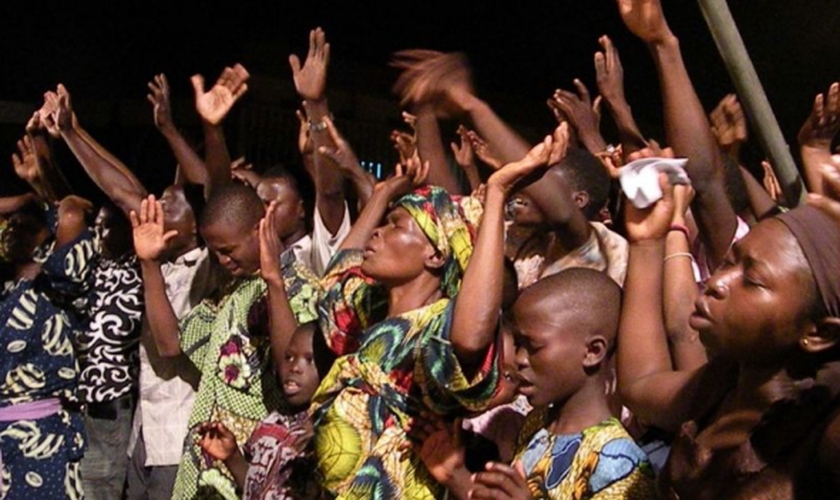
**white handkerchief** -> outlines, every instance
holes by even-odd
[[[643,209],[648,207],[663,197],[658,178],[660,172],[667,173],[670,184],[692,184],[684,168],[688,161],[687,159],[654,158],[643,158],[629,163],[621,168],[619,174],[620,185],[626,197],[636,208]]]

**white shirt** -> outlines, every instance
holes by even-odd
[[[183,357],[166,359],[159,357],[147,321],[144,320],[140,349],[139,403],[136,409],[128,452],[131,457],[141,427],[146,449],[146,466],[163,466],[178,465],[182,457],[183,443],[188,431],[188,421],[201,375],[190,362]],[[161,264],[161,268],[167,295],[176,316],[180,319],[211,292],[216,284],[209,252],[203,248],[196,248],[176,258],[174,262]]]
[[[286,252],[293,252],[297,261],[302,263],[308,267],[318,276],[322,276],[330,260],[350,231],[351,225],[349,212],[346,202],[342,223],[334,235],[327,229],[317,208],[315,209],[312,234],[302,238],[290,245]]]

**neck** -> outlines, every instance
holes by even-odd
[[[192,238],[188,244],[181,248],[179,248],[172,252],[169,259],[167,259],[171,262],[173,262],[178,258],[193,250],[198,247],[197,238]]]
[[[606,383],[603,376],[588,377],[582,388],[563,402],[556,402],[552,416],[553,420],[547,429],[553,434],[573,434],[581,432],[585,429],[596,425],[613,416],[609,406],[605,392]]]
[[[389,306],[388,317],[392,317],[413,310],[426,306],[438,300],[442,297],[442,293],[440,289],[440,279],[424,274],[402,285],[393,286],[388,288],[389,296]]]

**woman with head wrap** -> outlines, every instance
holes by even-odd
[[[691,371],[672,371],[661,315],[661,280],[665,240],[673,207],[672,188],[662,179],[665,198],[644,212],[628,206],[627,229],[631,247],[618,346],[619,389],[626,405],[641,419],[677,435],[659,480],[662,498],[701,499],[757,498],[827,498],[840,487],[840,345],[840,224],[825,212],[807,205],[756,225],[745,238],[734,244],[722,266],[710,277],[689,322],[711,355],[708,364]]]
[[[404,430],[413,415],[424,412],[447,416],[483,409],[495,392],[498,380],[496,334],[501,303],[503,271],[503,211],[506,195],[517,180],[565,152],[565,135],[555,142],[549,137],[523,159],[505,166],[490,178],[483,212],[475,199],[454,197],[438,186],[421,186],[428,168],[412,162],[406,171],[380,184],[322,279],[324,294],[319,305],[319,320],[329,346],[340,356],[314,396],[315,448],[323,484],[330,494],[343,498],[437,498],[442,492],[413,451],[404,447],[407,438]],[[477,218],[481,215],[481,227],[477,230]]]

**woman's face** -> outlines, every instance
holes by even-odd
[[[712,353],[725,355],[744,363],[761,363],[769,360],[786,358],[797,346],[804,333],[813,325],[811,315],[818,296],[815,283],[806,259],[797,241],[783,223],[771,219],[756,226],[745,238],[734,245],[722,265],[707,282],[706,289],[696,302],[696,310],[690,318],[690,325],[700,332],[701,340]]]
[[[387,215],[384,225],[375,229],[364,251],[364,261],[361,267],[364,273],[384,283],[394,285],[408,282],[420,275],[426,268],[427,259],[435,254],[435,250],[424,233],[410,214],[404,208],[396,208]]]

